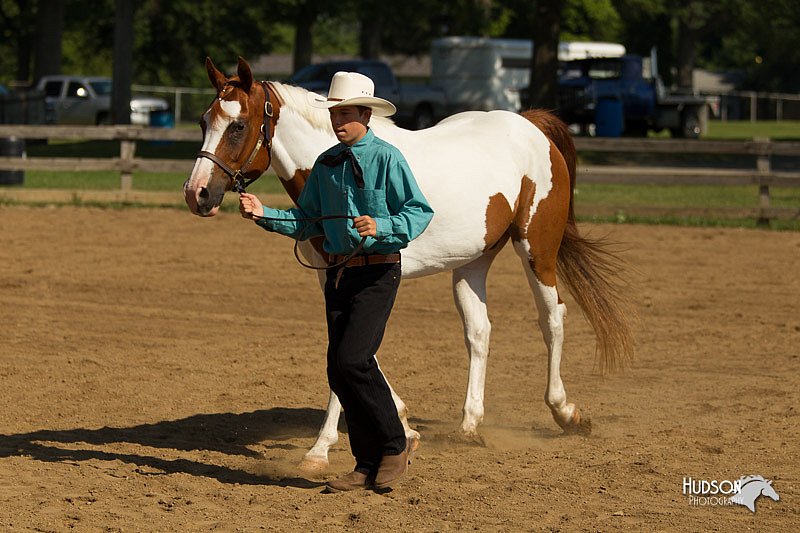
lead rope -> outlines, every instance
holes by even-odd
[[[328,215],[317,217],[286,219],[257,215],[253,214],[252,217],[257,220],[280,221],[306,222],[307,223],[299,235],[295,240],[293,248],[294,255],[298,263],[303,267],[314,270],[329,270],[339,268],[336,275],[335,284],[335,288],[338,288],[338,284],[342,276],[347,263],[360,252],[362,251],[367,238],[366,236],[363,237],[357,247],[343,260],[335,264],[322,267],[318,267],[305,263],[301,258],[298,251],[299,244],[309,227],[322,221],[326,220],[345,219],[354,220],[356,216],[340,215]]]

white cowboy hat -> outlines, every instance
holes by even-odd
[[[309,103],[314,107],[326,109],[343,106],[365,106],[370,108],[376,116],[388,117],[396,113],[396,107],[389,101],[374,96],[374,82],[368,77],[360,73],[339,71],[333,76],[327,98],[314,93],[308,93]]]

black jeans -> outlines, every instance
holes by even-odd
[[[347,424],[351,449],[356,461],[356,469],[365,473],[375,473],[383,455],[397,455],[406,448],[405,433],[388,385],[379,368],[374,356],[380,346],[400,281],[400,264],[378,264],[345,268],[337,287],[335,281],[337,269],[329,270],[325,290],[329,345],[327,355],[327,371],[330,388],[336,393],[342,404]]]

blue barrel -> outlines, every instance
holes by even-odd
[[[171,111],[167,110],[152,110],[149,114],[149,126],[154,127],[159,127],[172,128],[175,124],[175,118]]]
[[[9,137],[11,138],[0,138],[0,156],[20,157],[21,158],[25,157],[25,138]],[[24,170],[0,170],[0,185],[22,185],[24,181]]]
[[[598,99],[595,111],[595,127],[596,136],[603,137],[621,137],[624,126],[624,121],[623,104],[620,98],[613,97],[602,97]]]

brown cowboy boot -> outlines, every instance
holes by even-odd
[[[334,493],[365,489],[369,486],[368,481],[368,475],[358,471],[354,471],[326,483],[326,489],[329,491]]]
[[[375,479],[374,486],[377,490],[391,487],[407,470],[409,462],[409,458],[408,447],[399,454],[395,455],[385,455],[382,459],[377,473]]]

